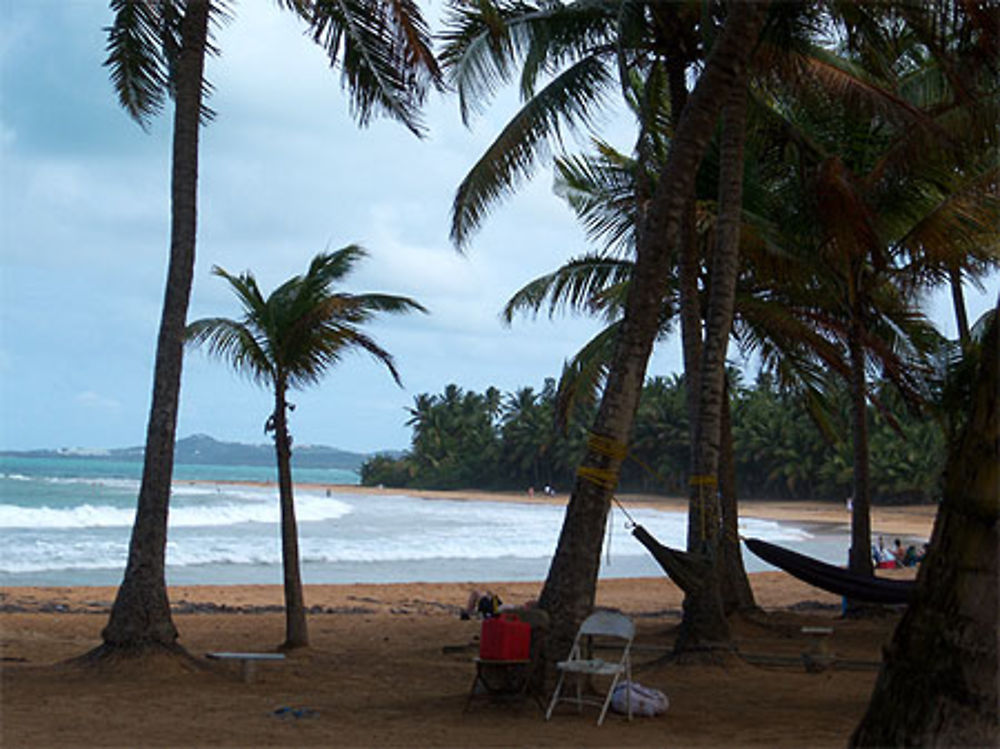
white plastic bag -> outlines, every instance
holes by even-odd
[[[632,714],[651,717],[662,714],[667,710],[669,703],[668,698],[662,691],[633,682],[622,682],[616,686],[612,694],[611,709],[618,713],[628,714],[628,696],[630,693]]]

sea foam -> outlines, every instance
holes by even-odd
[[[117,506],[82,504],[67,508],[39,507],[0,504],[0,529],[70,529],[131,527],[135,518],[135,508]],[[278,523],[280,516],[277,500],[267,502],[265,498],[254,497],[251,501],[235,502],[228,499],[203,505],[185,504],[172,507],[169,512],[169,528],[226,526],[248,523]],[[296,513],[300,521],[315,521],[336,519],[352,511],[350,505],[334,499],[305,495],[296,500]]]

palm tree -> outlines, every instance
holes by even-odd
[[[226,280],[242,305],[243,315],[238,321],[226,318],[206,318],[190,323],[186,332],[193,345],[207,345],[210,354],[228,361],[234,368],[257,383],[274,389],[274,410],[267,419],[265,430],[274,434],[281,512],[281,530],[286,618],[286,638],[282,648],[294,648],[309,645],[300,573],[291,470],[291,439],[287,424],[288,390],[317,384],[328,369],[340,362],[347,351],[362,349],[384,364],[398,384],[402,384],[391,356],[361,329],[379,313],[403,313],[427,310],[410,298],[380,294],[351,294],[333,291],[333,284],[344,279],[367,253],[353,244],[333,253],[321,253],[313,259],[305,275],[292,277],[265,298],[250,271],[235,277],[217,266],[212,273]]]
[[[132,117],[142,124],[161,107],[165,93],[169,91],[175,100],[171,189],[170,261],[157,343],[152,400],[148,421],[142,478],[124,578],[118,590],[109,620],[102,632],[103,644],[87,656],[102,657],[116,652],[155,649],[177,650],[177,632],[171,617],[164,576],[167,521],[183,352],[184,328],[192,281],[195,249],[199,126],[203,111],[203,73],[210,14],[210,2],[193,0],[182,9],[171,3],[156,7],[151,4],[113,0],[116,19],[109,31],[109,64],[120,101]]]
[[[970,395],[964,428],[949,452],[943,500],[932,533],[928,554],[918,573],[916,595],[885,650],[885,657],[866,713],[850,739],[850,746],[996,746],[999,738],[997,622],[998,602],[998,519],[1000,512],[998,385],[1000,309],[994,308],[982,344],[981,358]]]
[[[147,429],[143,473],[125,573],[95,658],[116,652],[163,648],[177,650],[177,631],[171,618],[164,574],[167,522],[183,355],[184,333],[195,260],[199,124],[212,114],[205,105],[204,61],[210,46],[210,18],[227,15],[228,0],[110,0],[114,20],[108,30],[108,68],[121,106],[143,127],[160,112],[168,95],[175,100],[171,189],[170,258],[157,347],[152,399]],[[298,15],[333,65],[341,66],[358,120],[364,126],[376,112],[388,114],[416,133],[421,133],[419,110],[429,84],[440,85],[440,74],[430,50],[427,27],[413,3],[384,0],[359,0],[349,3],[332,3],[319,0],[280,0],[282,6]]]
[[[851,570],[871,575],[870,536],[870,480],[867,415],[868,371],[876,364],[905,383],[907,371],[894,368],[904,347],[922,343],[913,299],[921,281],[935,276],[934,264],[964,267],[980,255],[995,254],[997,206],[987,186],[996,180],[995,158],[986,153],[988,141],[977,131],[950,127],[956,119],[967,124],[976,106],[936,103],[923,111],[924,99],[912,104],[900,96],[894,107],[874,113],[847,106],[827,92],[797,92],[775,95],[786,113],[785,128],[799,157],[794,179],[789,181],[786,206],[813,227],[802,233],[806,256],[816,267],[811,306],[816,321],[845,346],[852,402],[853,498]],[[896,318],[883,328],[903,335],[877,336],[877,328],[888,321],[890,309]],[[908,90],[892,78],[881,82],[886,89]]]
[[[743,71],[764,20],[766,5],[737,3],[731,7],[692,95],[687,98],[655,190],[644,203],[636,248],[636,265],[625,306],[626,312],[609,369],[606,386],[574,486],[557,547],[539,603],[553,616],[554,656],[568,646],[577,627],[593,605],[601,545],[612,492],[616,486],[654,338],[659,333],[663,291],[682,232],[682,221],[694,187],[695,176],[722,106]],[[529,174],[538,156],[540,141],[558,130],[559,121],[584,122],[599,97],[611,87],[615,73],[643,60],[638,38],[617,35],[627,21],[633,31],[644,23],[645,4],[579,3],[532,8],[518,2],[516,24],[489,4],[494,15],[481,23],[478,34],[470,30],[476,23],[459,24],[445,57],[458,74],[460,94],[488,90],[497,78],[504,79],[518,59],[525,60],[522,88],[531,98],[460,186],[455,202],[453,237],[463,243],[497,197],[512,189],[517,177]],[[545,88],[533,94],[538,74],[566,64]],[[669,9],[672,4],[650,4],[651,8]]]

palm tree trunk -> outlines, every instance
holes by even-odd
[[[959,341],[964,344],[969,341],[970,333],[969,324],[965,301],[961,272],[956,266],[949,269],[949,283],[956,320]]]
[[[275,389],[275,409],[273,417],[281,516],[281,534],[286,624],[286,635],[282,650],[308,646],[308,634],[300,567],[297,526],[295,514],[291,465],[291,443],[287,426],[287,416],[286,385],[283,377],[278,376]]]
[[[851,738],[851,746],[911,746],[936,747],[1000,745],[1000,715],[998,711],[998,572],[998,517],[1000,513],[1000,427],[998,423],[998,325],[994,322],[986,338],[968,421],[962,436],[950,450],[943,497],[931,539],[929,552],[919,571],[917,593],[884,652],[884,659],[867,712]]]
[[[722,536],[720,542],[720,568],[721,594],[724,614],[728,617],[732,612],[756,609],[756,604],[743,561],[739,539],[738,510],[731,415],[731,393],[728,376],[724,382],[724,392],[720,423],[719,490],[722,519]]]
[[[540,605],[549,611],[553,624],[548,652],[552,658],[564,656],[580,623],[593,607],[602,542],[611,495],[617,483],[658,324],[666,280],[679,237],[685,206],[693,190],[695,177],[725,97],[740,76],[763,22],[765,6],[754,3],[735,3],[732,8],[676,130],[669,157],[661,172],[645,224],[639,230],[635,271],[629,290],[621,334],[611,364],[606,387],[566,512],[557,548],[540,598]]]
[[[871,551],[870,486],[870,475],[868,447],[867,406],[867,393],[864,352],[862,342],[862,324],[859,309],[852,310],[852,320],[849,328],[850,386],[852,411],[853,492],[851,526],[851,548],[849,554],[849,567],[854,573],[873,576],[873,563]]]
[[[708,648],[727,647],[731,637],[722,602],[722,552],[721,547],[722,521],[718,490],[720,426],[725,376],[725,357],[732,326],[736,281],[738,273],[746,112],[746,68],[740,71],[726,102],[720,146],[719,209],[712,262],[705,341],[702,350],[696,418],[692,429],[693,455],[690,487],[689,540],[698,536],[697,548],[688,547],[707,554],[712,564],[708,579],[695,591],[686,591],[683,618],[675,647],[678,652]]]
[[[677,258],[678,273],[679,311],[683,363],[686,385],[686,400],[689,430],[689,473],[694,460],[694,442],[691,436],[697,416],[697,406],[700,383],[699,363],[701,359],[702,343],[702,313],[699,289],[699,275],[701,264],[696,224],[697,218],[694,196],[690,195],[685,205],[680,232],[680,239]],[[675,129],[687,99],[685,84],[686,69],[676,61],[680,59],[679,53],[675,59],[668,60],[670,80],[671,103]],[[689,533],[687,543],[688,548],[692,548],[696,540],[691,535],[691,526],[689,514]]]
[[[181,27],[181,48],[175,74],[175,108],[172,158],[170,259],[157,346],[152,400],[147,430],[143,472],[125,574],[103,634],[104,649],[137,650],[152,647],[176,648],[177,631],[172,621],[165,580],[165,548],[183,355],[184,334],[195,260],[199,127],[202,103],[202,85],[208,21],[208,2],[188,1]]]

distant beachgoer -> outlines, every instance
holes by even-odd
[[[528,496],[531,498],[535,497],[534,496],[534,488],[533,486],[529,486],[528,491]]]
[[[849,513],[853,511],[853,496],[848,496],[846,500],[846,509]]]
[[[885,547],[884,537],[879,535],[877,545],[872,548],[873,560],[876,567],[885,568],[895,566],[895,559],[891,551]]]
[[[490,591],[479,591],[474,589],[470,593],[465,609],[461,610],[460,617],[464,620],[477,615],[482,618],[488,618],[496,615],[501,608],[502,602],[498,596]]]
[[[904,560],[906,552],[899,538],[896,538],[894,542],[894,546],[892,550],[892,554],[895,562],[900,567],[904,566]]]

